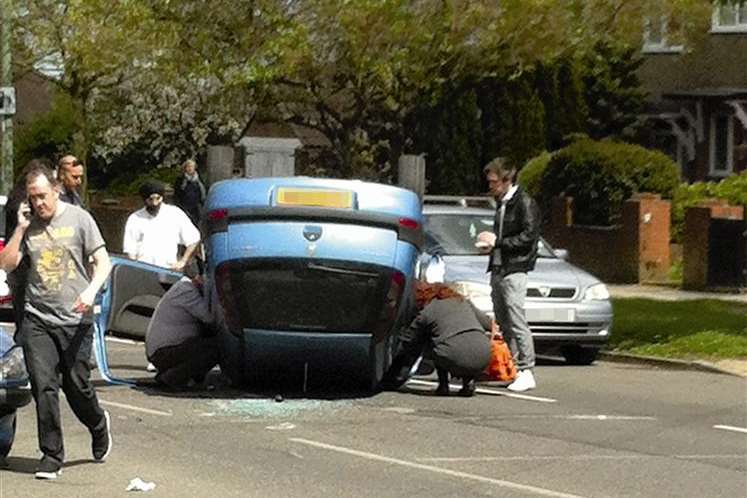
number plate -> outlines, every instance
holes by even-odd
[[[287,206],[306,206],[336,208],[351,208],[353,204],[353,192],[347,191],[326,190],[314,189],[301,189],[279,188],[277,194],[277,204]]]
[[[526,317],[529,322],[571,322],[575,321],[575,310],[571,308],[557,308],[553,309],[526,309]]]

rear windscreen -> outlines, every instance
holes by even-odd
[[[242,264],[233,263],[229,272],[222,275],[230,275],[232,300],[242,328],[255,328],[259,329],[340,332],[371,332],[375,325],[384,305],[384,297],[390,284],[391,270],[371,265],[359,265],[347,262],[335,262],[295,260]]]

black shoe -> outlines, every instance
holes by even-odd
[[[472,377],[468,378],[463,378],[463,388],[459,391],[459,395],[465,397],[471,397],[475,395],[476,386],[475,379]]]
[[[107,458],[112,448],[111,425],[109,412],[105,410],[104,412],[105,422],[105,426],[97,431],[92,433],[92,453],[95,461],[102,462]]]
[[[438,386],[434,393],[438,396],[449,396],[450,392],[449,383],[449,372],[444,369],[436,368],[437,375],[438,379]]]
[[[41,479],[50,480],[55,479],[62,473],[61,466],[62,465],[47,457],[45,455],[40,461],[36,469],[35,474],[35,479]]]

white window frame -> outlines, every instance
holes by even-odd
[[[734,171],[734,115],[729,113],[718,112],[711,115],[710,123],[709,158],[709,176],[716,177],[726,177],[731,175]],[[726,170],[715,170],[716,156],[716,119],[723,117],[728,118],[727,131],[727,150],[726,157],[727,157]]]
[[[683,45],[670,45],[667,38],[668,30],[668,16],[661,16],[657,19],[646,18],[643,33],[643,43],[642,52],[649,54],[674,54],[681,53],[685,50]],[[660,22],[661,41],[651,41],[651,26],[653,22]]]
[[[740,5],[737,3],[727,5],[716,2],[713,7],[711,29],[711,33],[747,33],[747,18],[743,19],[740,16]],[[730,25],[721,25],[719,21],[719,14],[723,8],[735,9],[736,24]]]

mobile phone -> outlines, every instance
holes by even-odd
[[[22,208],[22,213],[28,218],[35,216],[35,211],[33,205],[30,200],[31,199],[27,199],[25,203],[23,203]]]

